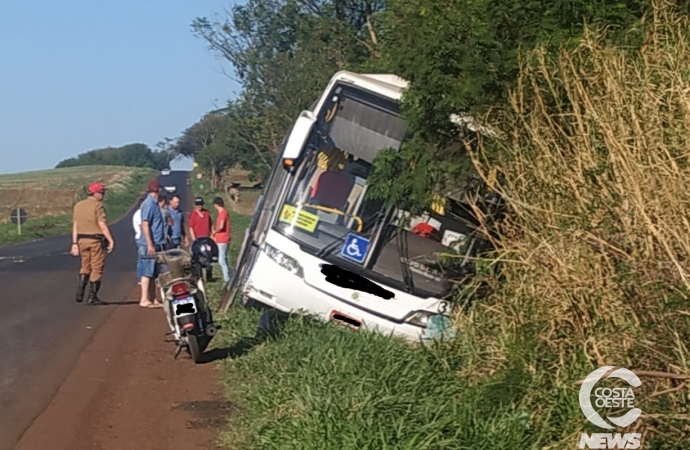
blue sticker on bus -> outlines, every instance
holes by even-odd
[[[342,248],[341,255],[358,263],[361,263],[365,260],[370,242],[369,240],[360,236],[350,233],[347,238]]]

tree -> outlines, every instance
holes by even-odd
[[[228,124],[228,119],[224,114],[217,112],[208,113],[197,122],[185,130],[181,136],[172,147],[176,154],[184,156],[194,156],[200,150],[210,145],[224,130]]]
[[[134,143],[125,145],[121,147],[110,147],[92,150],[78,155],[78,156],[64,160],[57,164],[56,168],[95,165],[109,165],[152,168],[160,170],[169,164],[169,154],[166,152],[153,152],[147,145],[140,143]]]
[[[232,167],[236,164],[236,160],[225,144],[223,139],[218,139],[206,147],[198,151],[196,155],[196,160],[201,167],[209,171],[211,175],[211,188],[216,189],[219,187],[221,174],[227,169]]]
[[[250,176],[264,175],[271,167],[272,157],[271,153],[272,149],[265,144],[269,141],[263,117],[252,110],[250,105],[242,98],[229,102],[227,107],[206,114],[196,123],[187,129],[175,143],[169,146],[175,155],[194,156],[201,167],[212,172],[212,186],[216,186],[223,171],[228,168],[237,165],[251,172]],[[280,141],[278,140],[273,144],[277,147]],[[228,154],[222,156],[223,151]]]
[[[171,138],[166,137],[155,145],[158,150],[154,153],[156,154],[161,166],[165,168],[169,167],[171,162],[174,160],[177,155],[174,149],[175,140]]]
[[[481,114],[488,109],[503,106],[507,90],[516,83],[518,72],[518,58],[521,50],[528,50],[538,44],[547,44],[553,49],[581,35],[585,23],[603,24],[612,29],[626,30],[628,26],[639,21],[650,2],[646,0],[625,0],[620,2],[553,0],[531,2],[528,7],[521,0],[452,0],[444,2],[429,0],[392,0],[389,9],[382,14],[385,31],[382,41],[389,70],[408,80],[411,86],[406,95],[406,114],[415,131],[425,133],[427,138],[436,139],[441,134],[453,134],[453,128],[448,119],[450,115],[465,112]]]
[[[229,143],[231,150],[236,156],[238,164],[254,173],[264,173],[270,170],[272,157],[276,152],[281,139],[276,140],[276,136],[264,126],[263,116],[249,105],[242,98],[229,104],[226,113],[230,122],[228,129],[231,139]]]
[[[372,24],[376,16],[385,6],[385,2],[378,0],[357,1],[289,0],[249,0],[245,5],[235,6],[223,21],[213,22],[205,18],[197,18],[192,25],[194,34],[204,40],[210,49],[226,59],[233,65],[244,88],[237,111],[247,128],[243,128],[243,138],[261,156],[265,150],[276,153],[284,135],[301,110],[305,109],[316,100],[333,73],[342,69],[356,70],[366,66],[370,60],[379,58],[377,37]]]

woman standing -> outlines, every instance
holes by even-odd
[[[229,271],[227,259],[227,253],[230,240],[230,235],[231,229],[229,215],[224,206],[223,198],[217,197],[213,201],[214,207],[218,213],[212,237],[218,246],[218,257],[225,283],[229,283]]]

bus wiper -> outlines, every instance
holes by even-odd
[[[328,253],[330,253],[336,245],[337,244],[341,243],[343,239],[347,237],[350,234],[351,230],[348,230],[347,232],[338,237],[332,242],[323,247],[322,249],[318,251],[315,255],[317,258],[321,258]]]
[[[329,244],[325,246],[314,255],[318,258],[321,258],[327,254],[328,254],[334,249],[336,245],[342,242],[352,231],[348,229],[348,231],[343,234],[335,239],[334,241]],[[377,211],[376,213],[371,216],[366,218],[367,222],[373,219],[376,220],[379,218],[377,216],[383,215],[381,211]]]

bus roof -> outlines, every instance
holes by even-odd
[[[365,89],[377,92],[394,100],[398,101],[402,95],[403,91],[408,88],[409,84],[407,81],[393,74],[359,74],[348,71],[339,71],[331,79],[331,85],[336,82],[339,81],[354,85]]]
[[[329,92],[334,84],[338,82],[342,82],[376,92],[395,101],[399,101],[403,93],[409,86],[408,81],[394,74],[360,74],[353,72],[344,70],[336,73],[331,79],[326,91]],[[465,126],[472,131],[491,137],[496,138],[500,137],[500,133],[496,130],[489,126],[479,124],[472,116],[462,114],[453,114],[448,118],[454,124],[460,126]],[[310,110],[313,111],[322,105],[326,98],[323,96],[313,104]]]

